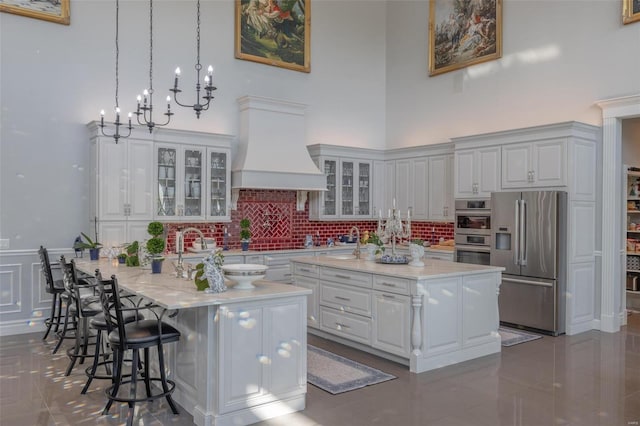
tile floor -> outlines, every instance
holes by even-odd
[[[549,337],[503,349],[502,353],[417,375],[410,374],[406,367],[309,335],[310,343],[395,375],[398,379],[335,396],[309,385],[305,411],[262,422],[261,426],[426,425],[432,426],[487,425],[545,426],[550,425],[586,425],[627,426],[640,424],[640,313],[629,316],[629,325],[619,333],[611,334],[592,331],[573,336]],[[67,362],[66,355],[51,355],[53,341],[42,342],[39,334],[0,337],[0,426],[64,425],[111,425],[122,424],[126,415],[126,406],[113,407],[109,416],[100,416],[105,399],[102,389],[106,382],[95,382],[87,395],[79,395],[85,380],[83,369],[77,367],[69,378],[63,375]],[[164,401],[140,404],[136,414],[135,425],[192,425],[192,418],[186,411],[175,417]]]

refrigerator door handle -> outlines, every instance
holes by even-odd
[[[521,215],[520,222],[520,231],[519,233],[520,247],[519,251],[520,255],[520,266],[527,266],[527,206],[525,200],[521,200],[520,215]]]
[[[502,280],[504,282],[509,282],[518,284],[522,284],[538,286],[548,287],[552,287],[555,285],[552,283],[547,283],[543,282],[526,280],[525,279],[505,278],[503,275]]]
[[[520,228],[519,219],[520,221],[519,209],[520,205],[519,200],[515,200],[515,216],[514,239],[515,237],[514,246],[514,264],[519,266],[520,262],[519,245],[520,245],[519,238]]]

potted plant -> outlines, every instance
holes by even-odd
[[[78,241],[74,243],[74,249],[89,249],[90,255],[90,260],[98,260],[99,256],[100,249],[103,245],[97,241],[93,241],[89,236],[82,232],[80,234],[84,237],[85,241]]]
[[[366,248],[368,255],[367,260],[375,260],[376,255],[384,252],[384,245],[380,237],[374,232],[370,232],[366,240],[363,240],[363,243],[366,244]]]
[[[164,252],[165,247],[165,243],[164,239],[160,237],[164,230],[162,223],[158,222],[152,222],[148,225],[147,232],[153,236],[146,242],[146,248],[151,256],[151,263],[152,273],[161,273],[163,259],[165,258],[160,255]]]
[[[138,255],[139,245],[138,241],[134,241],[126,247],[127,256],[126,259],[126,266],[140,266],[139,257]]]
[[[246,251],[248,250],[251,239],[250,220],[247,218],[243,218],[240,222],[240,234],[242,251]]]
[[[121,253],[117,255],[117,257],[119,264],[125,264],[127,258],[127,254],[125,253]]]

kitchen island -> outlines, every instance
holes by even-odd
[[[180,342],[166,346],[169,376],[177,383],[173,398],[192,415],[196,425],[245,425],[304,409],[306,392],[306,344],[306,300],[309,290],[289,285],[257,280],[254,290],[236,290],[228,282],[229,288],[225,293],[209,294],[197,291],[193,281],[178,278],[172,273],[151,274],[149,269],[120,265],[103,259],[99,261],[77,261],[78,269],[92,274],[98,267],[104,277],[116,275],[120,287],[160,306],[159,313],[164,312],[163,319],[176,327],[181,333]]]
[[[494,353],[501,352],[501,342],[499,333],[498,294],[503,268],[426,259],[424,267],[415,267],[403,264],[384,264],[342,256],[297,257],[291,260],[294,285],[312,290],[308,307],[308,332],[363,350],[409,366],[411,372],[419,373]]]

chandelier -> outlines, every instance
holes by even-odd
[[[168,124],[173,114],[170,109],[171,105],[170,104],[171,98],[167,95],[167,109],[164,114],[167,118],[165,123],[157,123],[153,121],[153,96],[154,92],[152,80],[153,78],[153,0],[150,0],[150,16],[149,20],[150,26],[150,43],[149,66],[149,88],[144,90],[143,93],[144,98],[138,94],[137,99],[137,109],[136,114],[138,123],[146,125],[151,133],[155,126],[164,126]]]
[[[196,71],[196,103],[190,105],[181,103],[178,99],[178,95],[181,91],[178,87],[178,80],[181,72],[179,66],[175,71],[174,87],[168,90],[174,93],[174,99],[175,103],[183,107],[188,107],[193,108],[199,120],[202,111],[207,111],[213,98],[212,93],[217,88],[213,86],[213,67],[210,65],[204,78],[204,87],[205,93],[201,100],[200,94],[202,87],[200,81],[200,73],[202,69],[202,65],[200,63],[200,0],[197,0],[197,58],[195,67]]]
[[[115,61],[115,110],[116,118],[113,124],[115,127],[113,134],[109,134],[104,131],[106,126],[104,122],[105,111],[101,110],[100,114],[101,116],[100,125],[102,134],[105,136],[114,138],[116,145],[120,138],[127,138],[130,136],[132,129],[131,119],[132,115],[130,112],[128,115],[128,133],[125,135],[120,133],[120,126],[124,124],[120,120],[120,113],[118,93],[119,91],[119,0],[116,0],[116,19],[115,42],[115,48],[116,52]]]

